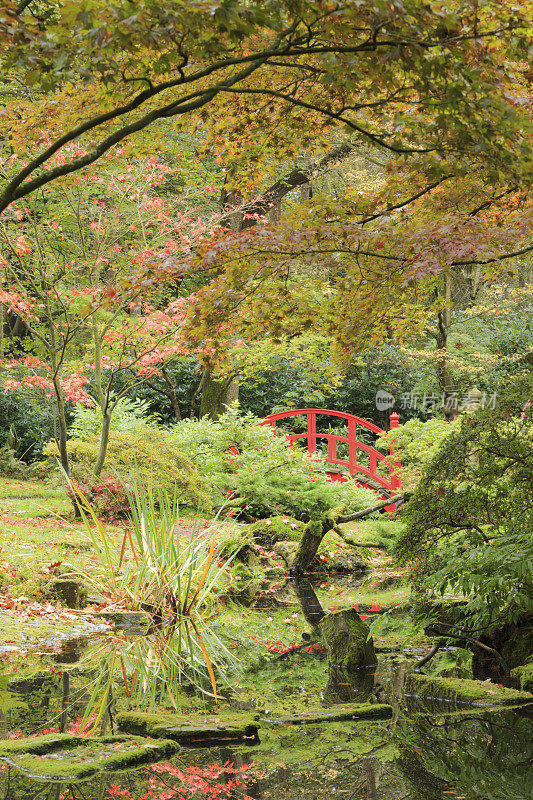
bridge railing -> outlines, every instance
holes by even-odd
[[[385,454],[368,444],[358,439],[358,427],[380,436],[386,432],[370,421],[348,413],[325,409],[305,408],[281,412],[270,415],[261,424],[270,426],[275,430],[280,421],[292,417],[305,416],[307,424],[305,432],[286,435],[288,439],[295,447],[298,440],[306,440],[308,452],[312,454],[317,452],[317,440],[327,441],[327,455],[322,458],[326,463],[347,468],[350,475],[355,476],[359,475],[367,477],[394,495],[402,486],[399,474],[400,463],[395,454],[393,445],[390,449],[390,454]],[[343,420],[347,423],[347,436],[317,431],[317,418],[319,414]],[[337,457],[337,446],[339,442],[348,445],[348,459]],[[390,458],[389,476],[378,471],[379,463]],[[390,430],[396,429],[399,424],[399,415],[393,412],[390,416]],[[364,452],[368,460],[368,467],[361,463],[358,451]]]

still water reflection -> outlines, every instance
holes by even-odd
[[[401,686],[406,664],[390,661],[379,665],[377,673],[382,695],[379,699],[391,702],[395,709],[392,721],[338,722],[282,727],[261,723],[259,744],[253,747],[182,748],[178,755],[160,763],[120,772],[109,773],[78,783],[35,780],[5,762],[0,769],[0,796],[7,800],[24,800],[28,798],[86,800],[121,797],[131,800],[209,799],[214,800],[278,800],[284,797],[291,800],[454,800],[533,800],[533,709],[486,712],[440,704],[438,708],[423,707],[420,702],[401,697]],[[73,721],[82,709],[80,687],[90,677],[88,671],[74,672],[66,682],[64,669],[29,680],[11,681],[11,691],[3,682],[1,723],[4,737],[47,727],[59,727],[65,713]],[[364,680],[375,679],[372,670]],[[65,704],[65,691],[69,692],[69,702]]]

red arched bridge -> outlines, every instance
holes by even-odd
[[[306,428],[304,432],[287,434],[288,440],[296,446],[296,442],[306,439],[308,452],[312,454],[317,452],[317,440],[327,441],[327,455],[321,459],[331,466],[331,470],[326,469],[326,475],[332,480],[347,481],[346,472],[357,480],[361,485],[369,486],[381,494],[386,499],[398,493],[401,486],[399,474],[400,462],[395,456],[393,447],[390,448],[390,454],[385,454],[358,438],[359,430],[368,431],[378,436],[382,435],[386,432],[371,422],[348,413],[325,409],[305,408],[281,412],[268,416],[261,424],[270,426],[275,430],[279,422],[289,418],[302,416],[306,418]],[[317,420],[318,416],[329,416],[328,423],[343,420],[347,428],[347,436],[317,430]],[[348,444],[348,459],[338,457],[337,443]],[[390,458],[390,466],[387,474],[378,471],[378,466],[381,461]],[[399,423],[399,415],[393,412],[390,416],[390,430],[397,428]]]

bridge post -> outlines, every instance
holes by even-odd
[[[313,410],[307,413],[307,432],[308,450],[309,454],[315,453],[317,448],[316,447],[316,414]]]
[[[348,441],[349,463],[349,471],[352,476],[357,472],[357,422],[353,419],[348,419]]]
[[[394,439],[390,449],[391,462],[390,473],[391,490],[394,495],[394,491],[401,488],[400,470],[401,464],[400,460],[396,457],[394,447]],[[398,429],[400,416],[398,413],[394,412],[390,415],[390,430]]]

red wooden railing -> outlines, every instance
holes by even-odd
[[[305,408],[286,411],[270,415],[261,424],[271,426],[275,431],[278,422],[291,417],[306,416],[307,422],[306,432],[291,434],[287,437],[292,444],[306,438],[308,453],[317,453],[317,439],[327,440],[328,454],[322,460],[329,464],[346,467],[351,476],[362,476],[362,483],[366,483],[364,477],[381,487],[390,495],[395,495],[402,486],[399,474],[400,462],[395,456],[393,445],[390,449],[391,464],[388,476],[378,472],[378,463],[389,456],[356,438],[359,427],[381,436],[386,432],[371,422],[348,413],[324,409]],[[316,425],[318,415],[326,415],[347,421],[348,437],[340,435],[318,431]],[[348,443],[348,460],[337,457],[337,442]],[[393,412],[390,416],[390,430],[399,426],[399,415]],[[331,480],[347,480],[341,472],[325,472]],[[363,451],[368,455],[369,467],[361,464],[358,457],[358,451]]]

